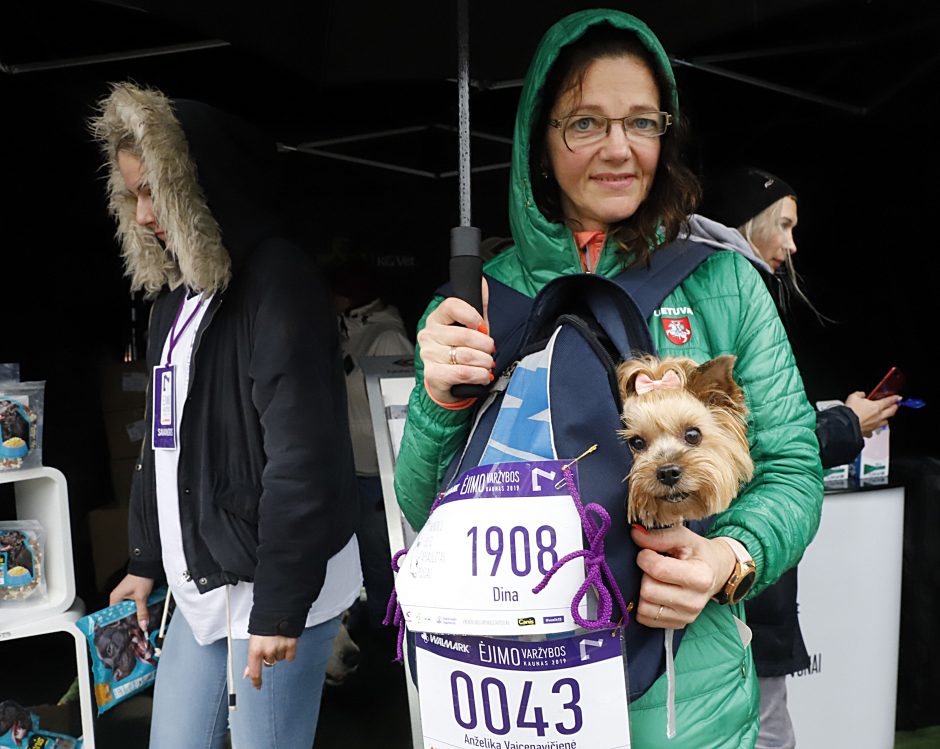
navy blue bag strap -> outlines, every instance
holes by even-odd
[[[631,295],[644,323],[664,299],[716,249],[706,244],[686,239],[679,239],[657,249],[651,256],[649,266],[630,268],[609,280]],[[496,341],[496,376],[518,358],[534,299],[487,275],[489,293],[488,314],[491,336]],[[619,340],[617,319],[607,319],[617,308],[595,303],[590,305],[594,314],[607,330],[614,332],[614,342],[625,358],[630,352],[624,348],[631,345],[655,353],[648,333],[629,328],[625,340]],[[436,293],[445,297],[454,295],[449,282],[437,288]],[[586,277],[578,273],[555,280]],[[633,320],[633,316],[629,315],[624,319]],[[598,276],[586,276],[592,278],[602,278]]]
[[[657,249],[651,254],[649,266],[631,267],[611,279],[633,297],[644,319],[648,319],[664,299],[711,255],[717,249],[704,243],[686,239],[678,239]]]

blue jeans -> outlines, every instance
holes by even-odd
[[[339,617],[306,629],[297,642],[296,659],[291,662],[282,661],[262,671],[263,685],[260,691],[253,688],[249,679],[241,678],[247,664],[248,640],[233,640],[233,657],[237,710],[229,715],[227,704],[227,646],[225,638],[203,647],[196,642],[184,617],[178,613],[170,622],[157,670],[149,749],[223,749],[230,723],[233,749],[310,749],[314,741],[326,664],[332,650],[332,642],[339,629]]]

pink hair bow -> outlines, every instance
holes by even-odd
[[[653,390],[660,389],[682,389],[682,384],[679,375],[673,370],[668,370],[660,380],[654,380],[645,374],[639,374],[635,380],[634,387],[637,394],[641,395]]]

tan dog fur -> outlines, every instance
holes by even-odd
[[[661,360],[650,356],[627,360],[618,369],[618,380],[623,403],[621,435],[632,451],[634,462],[628,477],[629,483],[628,520],[649,527],[664,527],[709,516],[726,509],[755,472],[747,440],[747,409],[743,392],[732,377],[736,356],[724,355],[700,365],[688,358],[668,357]],[[682,388],[658,388],[639,395],[635,387],[636,378],[642,374],[659,381],[668,370],[676,371]]]

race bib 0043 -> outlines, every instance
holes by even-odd
[[[622,639],[619,629],[608,629],[573,637],[534,642],[423,633],[415,636],[418,682],[424,749],[466,749],[471,746],[492,749],[628,749],[630,744]]]

